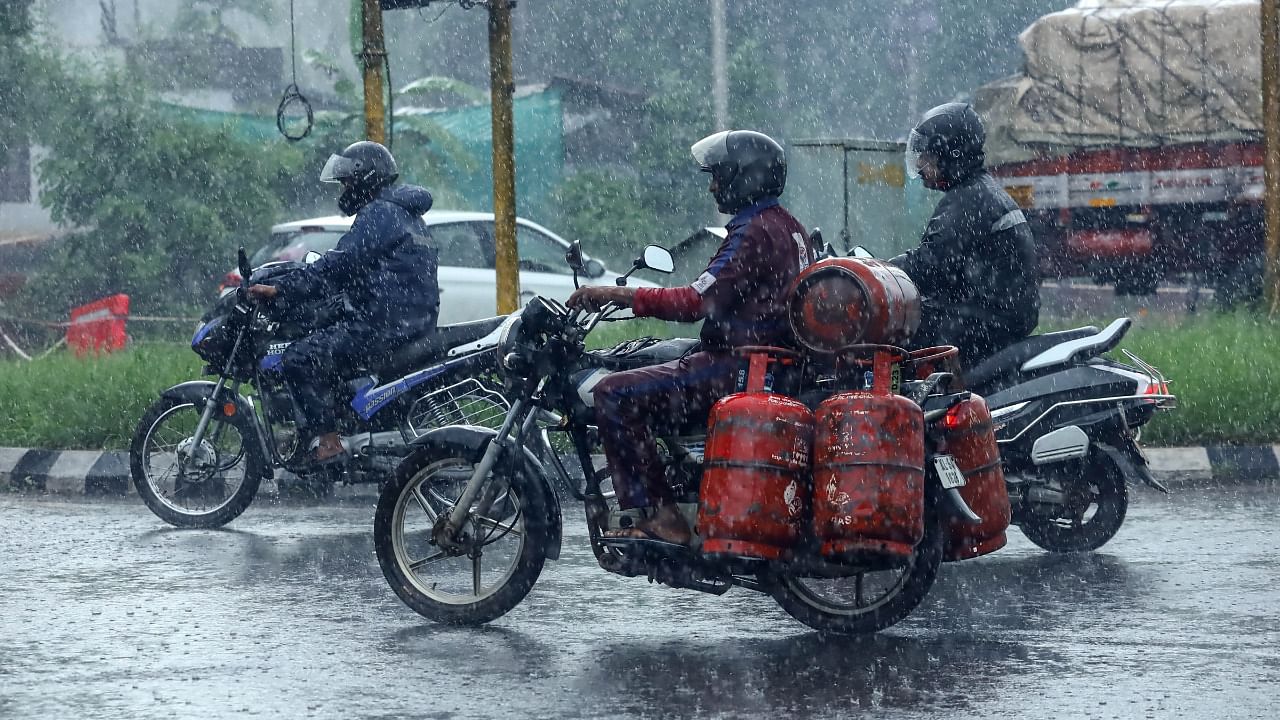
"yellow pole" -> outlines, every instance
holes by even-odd
[[[386,116],[384,100],[384,85],[383,70],[386,53],[384,43],[382,13],[379,0],[362,0],[362,49],[365,126],[366,139],[386,145]]]
[[[497,312],[506,315],[517,309],[519,292],[518,255],[515,233],[516,229],[514,136],[512,99],[514,90],[510,0],[489,0],[489,31],[491,86],[493,191],[495,226]]]
[[[1262,56],[1261,60],[1265,154],[1264,158],[1266,263],[1265,286],[1267,304],[1273,317],[1280,308],[1280,118],[1277,114],[1280,110],[1280,14],[1277,7],[1277,0],[1261,0],[1261,14]]]

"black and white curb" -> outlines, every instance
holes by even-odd
[[[97,496],[121,496],[133,493],[127,452],[95,451],[58,451],[18,448],[0,448],[0,492]],[[1220,484],[1273,483],[1280,481],[1280,445],[1272,446],[1221,446],[1145,449],[1155,478],[1172,487],[1194,487]],[[376,484],[337,487],[336,497],[376,495]],[[275,493],[279,489],[275,480],[262,483],[260,492]]]

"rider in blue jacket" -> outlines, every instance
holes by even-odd
[[[397,347],[435,328],[439,305],[436,250],[424,244],[429,234],[421,216],[432,206],[432,197],[424,187],[394,184],[399,172],[390,151],[378,143],[361,141],[330,157],[321,174],[321,182],[340,183],[344,189],[337,203],[343,215],[355,215],[351,228],[340,240],[336,248],[302,270],[273,279],[273,285],[253,285],[249,295],[261,299],[280,298],[299,303],[324,295],[345,293],[356,313],[353,318],[322,328],[288,347],[281,360],[284,375],[305,417],[305,427],[299,427],[299,437],[318,436],[312,460],[325,463],[340,459],[344,449],[337,433],[331,390],[351,368],[375,362]]]

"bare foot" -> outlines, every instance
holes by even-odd
[[[639,521],[634,527],[605,532],[605,537],[616,538],[657,540],[680,545],[689,545],[692,540],[691,530],[676,506],[674,504],[661,506],[652,517]]]

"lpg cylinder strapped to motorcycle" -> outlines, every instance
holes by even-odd
[[[963,400],[950,409],[940,422],[942,433],[939,451],[952,456],[966,483],[957,489],[966,503],[982,521],[975,525],[959,519],[950,519],[943,560],[954,561],[977,557],[1001,549],[1007,541],[1005,532],[1011,521],[1011,510],[997,441],[994,433],[992,417],[983,398],[971,393],[967,399]]]
[[[820,404],[815,412],[813,530],[821,555],[834,562],[893,566],[907,561],[924,534],[925,489],[923,411],[914,401],[893,393],[908,351],[888,345],[855,345],[844,349],[837,357],[837,375],[854,380],[855,390],[836,394]],[[862,388],[866,366],[871,365],[871,387]]]
[[[920,323],[920,293],[904,271],[891,264],[876,260],[846,257],[825,259],[811,265],[797,276],[789,292],[788,314],[791,326],[798,340],[813,351],[829,354],[858,343],[881,343],[894,344],[906,342]]]
[[[774,391],[774,384],[784,381],[782,376],[797,369],[800,357],[792,351],[769,347],[743,347],[736,351],[747,359],[747,369],[741,391],[719,400],[711,410],[705,449],[705,466],[701,483],[697,527],[703,555],[725,558],[782,559],[793,546],[805,528],[811,496],[810,467],[814,421],[812,412],[804,404]]]

